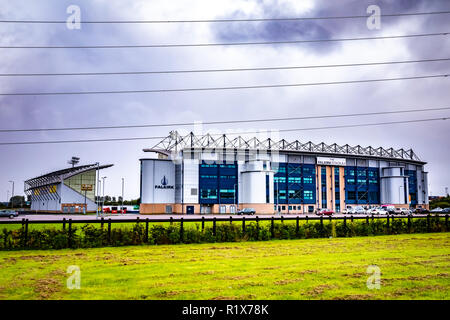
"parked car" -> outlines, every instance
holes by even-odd
[[[370,209],[367,213],[369,214],[380,215],[380,214],[383,215],[387,215],[388,213],[387,209],[384,207],[378,207]]]
[[[324,209],[321,209],[317,211],[316,212],[317,215],[325,215],[330,216],[334,214],[335,212],[332,210],[326,208],[322,208]]]
[[[426,214],[430,212],[427,209],[423,208],[417,208],[413,210],[412,209],[412,213],[419,214]]]
[[[395,214],[395,207],[392,205],[382,205],[381,207],[386,209],[389,215],[390,214]]]
[[[394,212],[396,213],[394,214],[399,214],[406,215],[404,214],[408,215],[411,214],[411,210],[410,210],[407,208],[401,207],[403,208],[396,208]]]
[[[243,209],[238,211],[237,214],[240,215],[254,215],[256,213],[255,209],[251,208],[245,208]]]
[[[361,206],[357,206],[349,208],[346,211],[347,214],[365,214],[366,212],[366,210]]]
[[[13,218],[18,216],[19,215],[18,212],[14,211],[15,210],[11,210],[5,209],[7,210],[0,210],[0,217],[6,217]]]
[[[443,213],[450,213],[450,208],[445,208],[440,212]]]
[[[429,211],[432,213],[440,213],[444,210],[442,208],[438,207]]]

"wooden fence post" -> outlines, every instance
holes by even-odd
[[[347,236],[347,216],[344,216],[344,235]]]
[[[213,220],[213,236],[216,236],[216,217],[214,217]]]
[[[260,217],[256,216],[256,221],[257,235],[257,240],[259,240],[259,218]]]
[[[149,238],[148,240],[149,226],[149,220],[150,219],[146,218],[145,234],[145,243],[148,243]]]
[[[204,232],[205,224],[205,218],[206,217],[202,216],[202,232]]]
[[[111,218],[109,218],[108,221],[108,244],[112,243],[111,242]]]
[[[173,218],[171,215],[170,220],[170,225],[173,225]]]
[[[245,215],[242,220],[242,232],[245,233]]]
[[[24,246],[28,245],[27,244],[28,238],[28,219],[26,219],[25,222],[25,231]]]
[[[299,234],[299,216],[297,216],[296,219],[296,236],[300,235]]]
[[[71,248],[72,244],[72,219],[69,219],[68,232],[68,247]]]
[[[62,228],[63,226],[63,232],[65,230],[66,226],[66,218],[63,218],[63,223]]]
[[[408,219],[407,223],[408,229],[408,233],[412,232],[411,231],[411,215],[408,215]]]
[[[284,223],[284,219],[282,215],[281,218],[281,223]]]
[[[271,220],[271,237],[274,238],[274,218],[272,215]]]
[[[389,213],[387,216],[387,230],[389,234],[389,227],[390,229],[389,221],[390,223],[389,218]]]
[[[445,221],[446,231],[448,231],[448,214],[446,214],[445,217]]]
[[[351,218],[350,216],[351,219],[352,224],[353,222],[353,215],[351,215]]]
[[[230,224],[232,224],[232,216],[230,214],[229,221],[230,219]]]
[[[104,225],[104,217],[101,217],[101,229],[103,229]]]
[[[181,218],[180,221],[180,242],[183,243],[183,231],[184,233],[183,224],[183,218]]]
[[[430,214],[428,214],[427,217],[427,232],[430,232]]]

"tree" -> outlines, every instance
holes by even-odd
[[[13,208],[22,207],[25,203],[25,198],[26,197],[17,195],[18,196],[11,197],[9,202],[9,206],[15,207]]]

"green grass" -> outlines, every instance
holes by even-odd
[[[35,250],[0,252],[0,299],[450,299],[450,233],[430,233],[369,237],[322,239],[179,245],[119,247],[52,251]],[[70,290],[66,288],[67,270],[68,265],[78,265],[81,270],[81,289]],[[377,265],[381,270],[381,289],[369,290],[365,284],[369,276],[366,272],[368,265]]]

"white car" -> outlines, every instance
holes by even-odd
[[[432,213],[439,213],[443,211],[443,209],[439,207],[436,208],[429,211]]]
[[[378,207],[370,209],[369,214],[380,215],[380,214],[383,215],[387,215],[388,213],[387,209],[384,207]]]
[[[403,208],[396,208],[395,210],[395,214],[399,214],[406,215],[404,214],[408,215],[411,214],[411,210],[401,207]]]
[[[361,206],[357,206],[349,208],[346,211],[347,214],[365,214],[366,212],[366,210]]]

